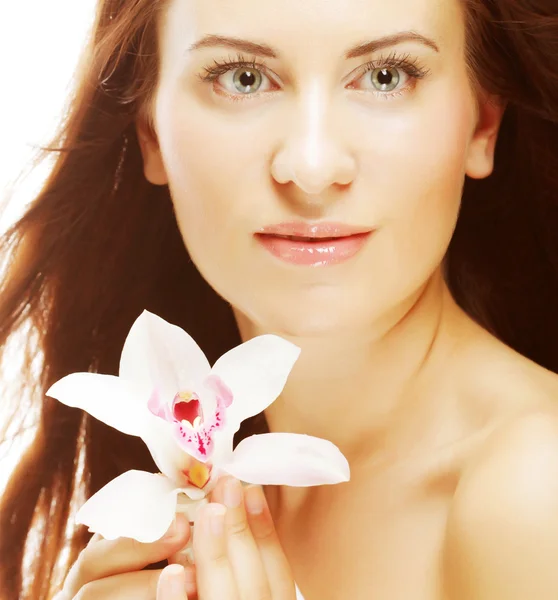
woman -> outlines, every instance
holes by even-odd
[[[265,489],[280,544],[270,543],[269,553],[219,561],[238,581],[219,593],[207,582],[222,581],[205,554],[199,558],[197,582],[186,583],[178,572],[179,592],[163,590],[177,568],[168,566],[158,599],[183,599],[198,586],[202,600],[293,596],[289,565],[306,599],[375,598],[430,600],[557,598],[558,530],[558,376],[558,204],[558,8],[554,0],[401,0],[389,3],[360,0],[260,2],[256,0],[99,0],[97,17],[65,125],[54,145],[57,162],[41,194],[1,245],[15,257],[0,295],[0,330],[3,341],[30,317],[45,358],[33,399],[42,407],[39,433],[4,493],[1,517],[0,571],[5,598],[49,599],[60,587],[69,566],[78,562],[66,582],[66,598],[155,598],[156,577],[143,566],[160,570],[189,534],[182,520],[172,548],[163,542],[147,547],[94,539],[77,561],[89,535],[72,529],[70,554],[61,553],[74,505],[129,468],[157,470],[143,443],[42,395],[53,382],[74,371],[116,373],[122,344],[133,321],[146,308],[191,333],[212,361],[236,343],[272,331],[303,348],[281,397],[239,432],[238,440],[258,431],[287,431],[315,435],[334,442],[350,461],[351,482],[339,486]],[[26,568],[31,580],[22,592],[23,546],[31,527],[41,525],[39,544]],[[250,581],[237,575],[255,556],[259,562]],[[33,350],[30,343],[26,385],[31,385]],[[229,521],[246,517],[228,508]]]

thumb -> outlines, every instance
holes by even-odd
[[[177,564],[171,564],[164,568],[162,571],[158,581],[156,600],[188,600],[188,596],[186,592],[186,577],[184,567]]]

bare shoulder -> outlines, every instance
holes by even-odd
[[[558,597],[558,393],[554,402],[535,403],[532,407],[506,421],[494,431],[463,472],[456,490],[448,516],[444,562],[446,600],[524,600],[532,598],[554,600]]]

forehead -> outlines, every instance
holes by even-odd
[[[318,48],[323,52],[334,52],[339,55],[352,43],[405,30],[413,30],[437,39],[441,45],[460,37],[459,32],[464,23],[459,0],[170,0],[161,30],[164,44],[169,50],[177,44],[185,48],[201,37],[208,34],[226,35],[267,42],[286,55],[299,49]]]

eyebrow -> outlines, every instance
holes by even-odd
[[[437,52],[440,52],[439,48],[435,41],[415,31],[403,31],[365,42],[359,44],[348,50],[345,54],[345,59],[351,59],[360,57],[403,42],[417,42],[431,48]],[[235,37],[210,34],[205,36],[191,45],[188,49],[189,52],[204,48],[215,47],[224,47],[239,50],[251,54],[274,59],[279,58],[280,53],[272,47],[263,43],[259,43]]]

